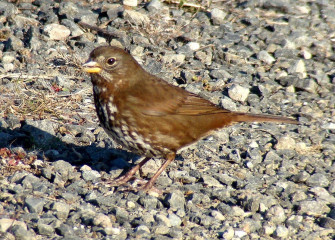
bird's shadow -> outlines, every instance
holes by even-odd
[[[79,168],[84,165],[89,166],[93,170],[109,172],[110,170],[121,169],[125,171],[129,169],[130,165],[129,160],[135,161],[141,157],[134,154],[107,146],[103,147],[99,147],[95,141],[89,145],[82,146],[74,143],[65,143],[62,139],[39,128],[28,124],[24,121],[17,123],[16,126],[3,126],[0,120],[0,149],[5,148],[12,149],[17,151],[18,147],[22,147],[26,153],[35,154],[38,159],[44,159],[52,163],[53,162],[59,160],[63,160]]]

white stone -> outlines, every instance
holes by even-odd
[[[214,8],[213,10],[212,8],[211,14],[211,18],[213,22],[213,23],[218,25],[224,23],[224,18],[225,18],[227,14],[221,10],[220,9]]]
[[[269,52],[262,50],[264,51],[260,51],[258,54],[258,59],[268,64],[270,64],[274,62],[275,60],[275,58],[268,53]]]
[[[228,94],[230,98],[237,101],[244,102],[247,98],[250,92],[248,88],[243,87],[239,85],[233,84],[228,90]]]
[[[135,7],[136,7],[138,3],[137,4],[137,0],[123,0],[123,4],[128,6]]]
[[[54,24],[49,24],[44,27],[44,32],[48,35],[51,40],[65,40],[71,33],[71,32],[68,28],[63,25],[52,23]]]
[[[295,149],[295,147],[296,143],[294,139],[288,136],[285,136],[280,138],[275,146],[275,147],[277,150],[288,149]]]
[[[200,44],[196,42],[191,42],[187,43],[187,45],[191,51],[192,50],[195,51],[199,49],[200,48]]]
[[[304,61],[300,59],[301,60],[296,61],[295,64],[292,65],[288,70],[289,73],[298,73],[302,74],[303,78],[305,78],[307,76],[306,69]]]
[[[233,228],[234,227],[229,227],[223,232],[222,236],[224,240],[225,239],[229,240],[233,238],[235,234],[235,232]]]
[[[186,56],[183,54],[166,54],[168,55],[164,55],[162,59],[163,59],[163,61],[167,63],[171,63],[175,62],[177,64],[183,64]]]
[[[130,10],[125,10],[124,12],[124,16],[125,20],[127,20],[134,24],[144,26],[150,23],[150,20],[148,16],[138,12]]]

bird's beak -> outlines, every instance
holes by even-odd
[[[99,73],[102,69],[100,65],[96,62],[91,60],[90,58],[87,62],[82,65],[84,71],[88,73]]]

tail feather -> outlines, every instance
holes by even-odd
[[[236,118],[233,119],[237,122],[279,122],[284,123],[297,124],[299,123],[296,119],[279,116],[273,115],[256,114],[244,113],[237,112],[236,114]]]

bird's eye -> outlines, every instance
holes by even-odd
[[[116,59],[114,58],[111,58],[107,59],[107,64],[110,66],[114,65],[116,61]]]

